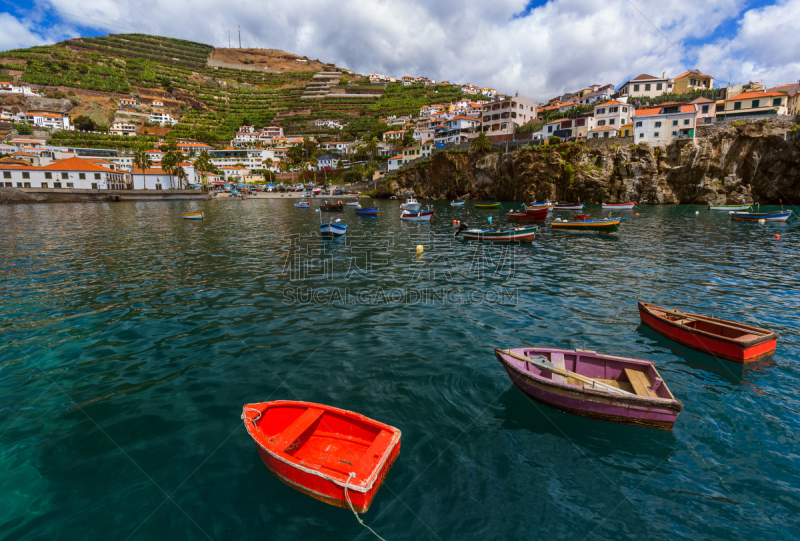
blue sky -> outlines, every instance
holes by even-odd
[[[757,80],[771,86],[800,80],[800,0],[552,0],[548,2],[520,0],[370,0],[265,0],[23,0],[15,2],[0,0],[0,50],[55,42],[76,37],[135,32],[173,36],[226,47],[228,30],[236,37],[237,25],[242,25],[243,46],[281,49],[345,66],[362,73],[376,72],[394,76],[425,75],[434,79],[493,87],[507,93],[519,92],[539,101],[593,84],[619,84],[642,73],[676,75],[694,67],[715,76],[718,84],[736,84]]]

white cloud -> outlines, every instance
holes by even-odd
[[[408,74],[495,87],[509,93],[517,91],[538,100],[595,83],[617,85],[641,73],[676,75],[694,66],[725,81],[730,72],[741,78],[797,79],[794,53],[800,44],[800,0],[783,0],[775,5],[743,12],[745,0],[606,0],[552,0],[525,13],[527,0],[408,0],[402,3],[389,0],[291,0],[210,0],[205,4],[183,0],[130,0],[123,2],[108,0],[48,0],[54,9],[87,17],[102,24],[63,16],[64,24],[116,33],[125,32],[118,27],[226,46],[230,29],[234,46],[238,45],[237,24],[242,24],[242,46],[281,49],[345,66],[362,73],[379,72],[397,76]],[[20,30],[0,42],[0,48],[31,45],[39,34],[8,15]],[[706,37],[731,20],[738,21],[736,36],[725,36],[712,43],[705,43]]]
[[[46,42],[46,38],[34,32],[30,27],[30,22],[17,19],[11,15],[6,13],[0,13],[0,27],[2,30],[0,33],[0,50],[5,50],[42,44]]]

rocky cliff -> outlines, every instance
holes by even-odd
[[[425,199],[452,199],[461,198],[512,201],[530,201],[534,199],[581,200],[589,203],[635,201],[642,203],[713,203],[800,201],[800,136],[796,123],[790,120],[756,121],[700,126],[695,140],[676,142],[667,147],[652,147],[646,143],[634,144],[632,138],[592,140],[586,142],[537,146],[508,153],[493,153],[485,155],[462,151],[440,152],[431,159],[412,164],[386,179],[378,190],[377,197],[403,196],[407,191]]]

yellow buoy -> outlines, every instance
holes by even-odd
[[[416,248],[416,253],[421,254],[424,252],[424,248],[423,245],[417,245]]]

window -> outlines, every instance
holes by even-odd
[[[662,83],[657,83],[656,86],[656,90],[662,90],[663,87]]]
[[[6,182],[5,185],[5,187],[13,187],[13,183],[11,182]]]
[[[97,180],[101,180],[101,174],[99,173],[95,173],[94,175],[94,179]]]
[[[52,173],[48,172],[46,172],[45,175],[45,179],[49,179],[48,180],[52,179]]]
[[[627,107],[623,107],[623,112],[627,112],[628,108],[627,110]]]
[[[641,86],[637,84],[635,85],[634,86],[634,92],[638,92],[639,90],[639,86]]]
[[[690,123],[690,119],[686,118],[688,119],[684,119],[684,125],[689,125]]]
[[[161,184],[156,184],[156,188],[154,189],[159,190],[163,189]]]
[[[661,121],[656,121],[654,127],[659,128],[661,127]]]
[[[651,85],[649,84],[645,84],[645,91],[650,91],[651,87]]]
[[[605,126],[605,120],[599,120],[597,124],[599,125],[597,126]]]
[[[619,108],[617,107],[613,107],[612,109],[611,107],[609,112],[618,112]]]
[[[67,179],[69,178],[68,173],[64,172],[60,174],[62,179]]]
[[[642,127],[642,122],[640,121],[638,122],[636,122],[636,127]]]
[[[609,132],[607,131],[605,131],[603,135],[603,137],[608,138],[609,136]]]
[[[30,173],[28,172],[23,172],[22,174],[22,178],[25,179],[30,179]]]
[[[603,114],[605,113],[605,109],[603,108],[597,110],[597,114]]]
[[[672,122],[672,126],[678,126],[678,120],[673,120]]]
[[[25,188],[29,188],[31,187],[31,183],[30,182],[27,182],[23,183],[23,185]]]
[[[659,138],[659,132],[655,132],[654,131],[653,136],[657,138],[658,136]]]
[[[707,105],[703,105],[702,108],[702,112],[703,114],[707,114],[709,111],[709,106]]]
[[[696,80],[694,79],[690,79],[690,85],[694,86],[695,84],[696,86]]]
[[[640,133],[639,137],[642,138],[644,138],[644,133]]]
[[[773,104],[771,105],[778,107],[776,106],[781,106],[782,100],[781,98],[775,98],[774,100],[773,98]]]
[[[3,178],[6,179],[10,179],[11,177],[11,173],[7,171],[3,172]]]
[[[609,120],[609,125],[614,125],[615,123],[615,118],[614,120],[613,118]]]
[[[91,189],[95,189],[94,190],[98,189],[98,187],[97,183],[92,183],[91,185]]]
[[[79,179],[81,180],[85,180],[86,178],[86,177],[85,173],[79,173]]]
[[[736,110],[740,110],[741,108],[741,103],[742,102],[738,101],[734,103],[734,105],[733,109]]]
[[[758,108],[759,106],[760,100],[752,100],[751,108]]]
[[[678,132],[676,131],[672,131],[672,135],[673,137],[677,136]]]
[[[48,188],[48,183],[46,182],[42,182],[41,184],[41,188]]]
[[[23,183],[21,182],[17,182],[17,187],[19,188],[23,187]]]
[[[53,187],[56,188],[62,188],[62,184],[59,182],[54,182]]]

